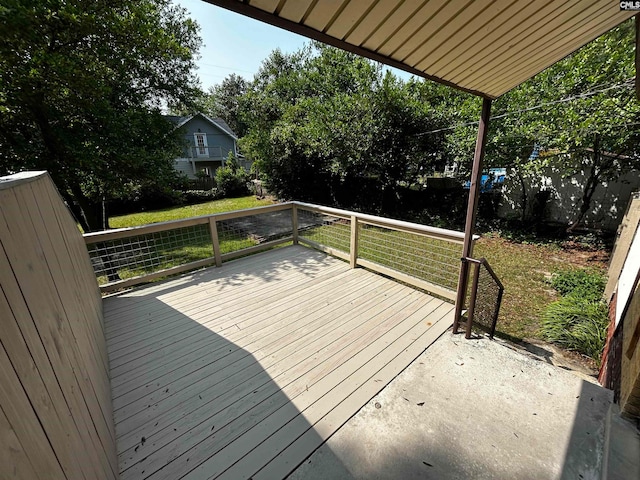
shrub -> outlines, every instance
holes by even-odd
[[[215,176],[218,193],[223,197],[237,197],[251,194],[248,184],[249,180],[249,175],[242,167],[235,168],[232,166],[227,166],[216,169]]]
[[[600,272],[595,270],[575,269],[569,269],[557,272],[553,277],[551,283],[554,289],[564,296],[575,296],[591,302],[601,301],[606,283],[606,276]]]
[[[608,310],[606,304],[601,301],[592,301],[578,296],[574,293],[548,305],[543,314],[541,333],[544,338],[565,348],[581,353],[594,359],[599,366],[600,356],[605,345],[608,322]]]
[[[183,196],[186,203],[189,204],[203,203],[221,198],[217,189],[214,188],[209,190],[188,190],[183,192]]]
[[[183,185],[181,180],[168,185],[157,185],[151,182],[141,183],[131,183],[123,188],[124,192],[117,198],[110,200],[108,207],[110,215],[118,215],[171,207],[183,204],[184,200],[180,187]]]

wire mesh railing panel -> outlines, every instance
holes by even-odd
[[[95,273],[104,292],[149,281],[164,276],[214,264],[276,247],[297,240],[351,262],[352,267],[359,265],[449,298],[456,288],[461,247],[457,232],[449,232],[424,226],[325,207],[296,203],[257,208],[240,212],[231,212],[127,230],[87,234],[85,239]],[[351,241],[356,242],[355,249],[351,251]]]
[[[100,285],[112,282],[140,276],[181,265],[213,256],[212,240],[208,223],[123,238],[94,243],[87,246],[93,268]]]
[[[486,260],[475,263],[473,271],[475,277],[472,283],[472,290],[476,284],[475,303],[471,306],[472,312],[473,326],[488,332],[492,336],[494,334],[502,298],[503,288],[495,276],[491,272]]]
[[[358,257],[381,265],[450,290],[455,290],[457,286],[461,249],[461,245],[457,243],[408,232],[393,230],[365,224],[360,224],[358,239]]]
[[[298,208],[298,227],[299,237],[342,252],[349,254],[350,250],[351,226],[351,220],[325,213],[320,213]]]
[[[259,244],[292,236],[292,221],[291,210],[283,210],[274,212],[264,213],[236,218],[221,220],[217,220],[217,228],[221,254],[236,252]]]

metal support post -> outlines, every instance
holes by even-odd
[[[491,100],[484,97],[482,107],[481,116],[479,124],[472,171],[469,194],[466,220],[465,225],[465,236],[463,244],[462,259],[471,256],[478,201],[481,181],[482,169],[486,143],[488,125],[490,116]],[[460,321],[465,299],[468,281],[469,263],[465,261],[461,261],[456,300],[453,332],[457,333],[458,328]]]

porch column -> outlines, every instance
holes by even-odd
[[[469,257],[472,253],[472,247],[474,231],[481,180],[482,170],[491,105],[491,99],[484,98],[482,108],[477,137],[469,192],[467,212],[465,226],[465,234],[462,252],[462,258]],[[461,262],[457,292],[453,332],[457,333],[458,328],[464,304],[468,280],[469,264],[463,260]]]

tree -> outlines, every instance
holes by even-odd
[[[30,169],[47,169],[86,232],[108,227],[108,218],[104,215],[103,200],[119,196],[133,183],[170,181],[174,176],[172,162],[180,148],[180,138],[173,126],[161,116],[162,103],[187,104],[198,95],[191,71],[200,42],[197,25],[185,16],[186,10],[172,5],[169,0],[143,0],[132,2],[121,0],[5,0],[0,8],[0,28],[4,34],[0,47],[0,174]]]
[[[420,135],[427,129],[440,129],[449,124],[448,118],[441,115],[433,106],[439,91],[433,82],[414,80],[405,83],[388,71],[374,94],[373,101],[375,124],[372,149],[373,153],[369,166],[374,175],[381,176],[383,189],[393,191],[401,183],[413,184],[419,177],[443,170],[448,156],[444,146],[444,134]]]
[[[265,61],[245,96],[248,131],[241,144],[243,152],[258,161],[272,191],[282,197],[388,212],[395,207],[401,186],[415,183],[418,177],[442,162],[441,147],[442,136],[419,136],[420,132],[445,125],[430,105],[429,98],[433,92],[422,82],[402,82],[390,73],[383,74],[381,66],[353,54],[317,43],[313,43],[289,56],[275,50]]]
[[[551,167],[559,169],[568,176],[583,171],[586,177],[578,213],[568,230],[573,230],[579,226],[585,215],[591,209],[593,195],[602,181],[611,181],[632,170],[638,168],[640,155],[638,148],[640,137],[640,105],[635,98],[633,80],[635,74],[634,57],[635,32],[633,21],[628,21],[580,50],[564,61],[561,67],[551,69],[539,78],[542,84],[558,83],[564,96],[579,98],[574,101],[559,104],[550,115],[553,122],[558,125],[560,132],[552,146],[570,153],[569,161],[559,162],[557,157],[550,158],[548,162]]]
[[[638,168],[640,131],[640,105],[634,97],[632,80],[635,74],[634,59],[634,23],[628,21],[494,101],[486,154],[487,166],[512,167],[520,180],[523,191],[522,203],[523,221],[527,206],[528,198],[523,177],[528,174],[539,174],[549,169],[568,177],[584,172],[586,180],[583,186],[577,214],[569,227],[570,231],[577,228],[591,209],[593,196],[601,182],[615,180],[625,173]],[[476,126],[457,127],[448,137],[450,148],[464,158],[471,158]],[[475,99],[465,99],[463,103],[458,123],[473,122],[472,112],[480,112]],[[559,153],[555,155],[530,155],[535,150]]]
[[[213,117],[220,117],[227,123],[238,137],[242,137],[246,134],[247,128],[242,102],[245,94],[248,88],[248,82],[242,77],[235,74],[231,74],[224,79],[220,84],[210,87],[208,95],[205,95],[203,102],[203,113]]]

